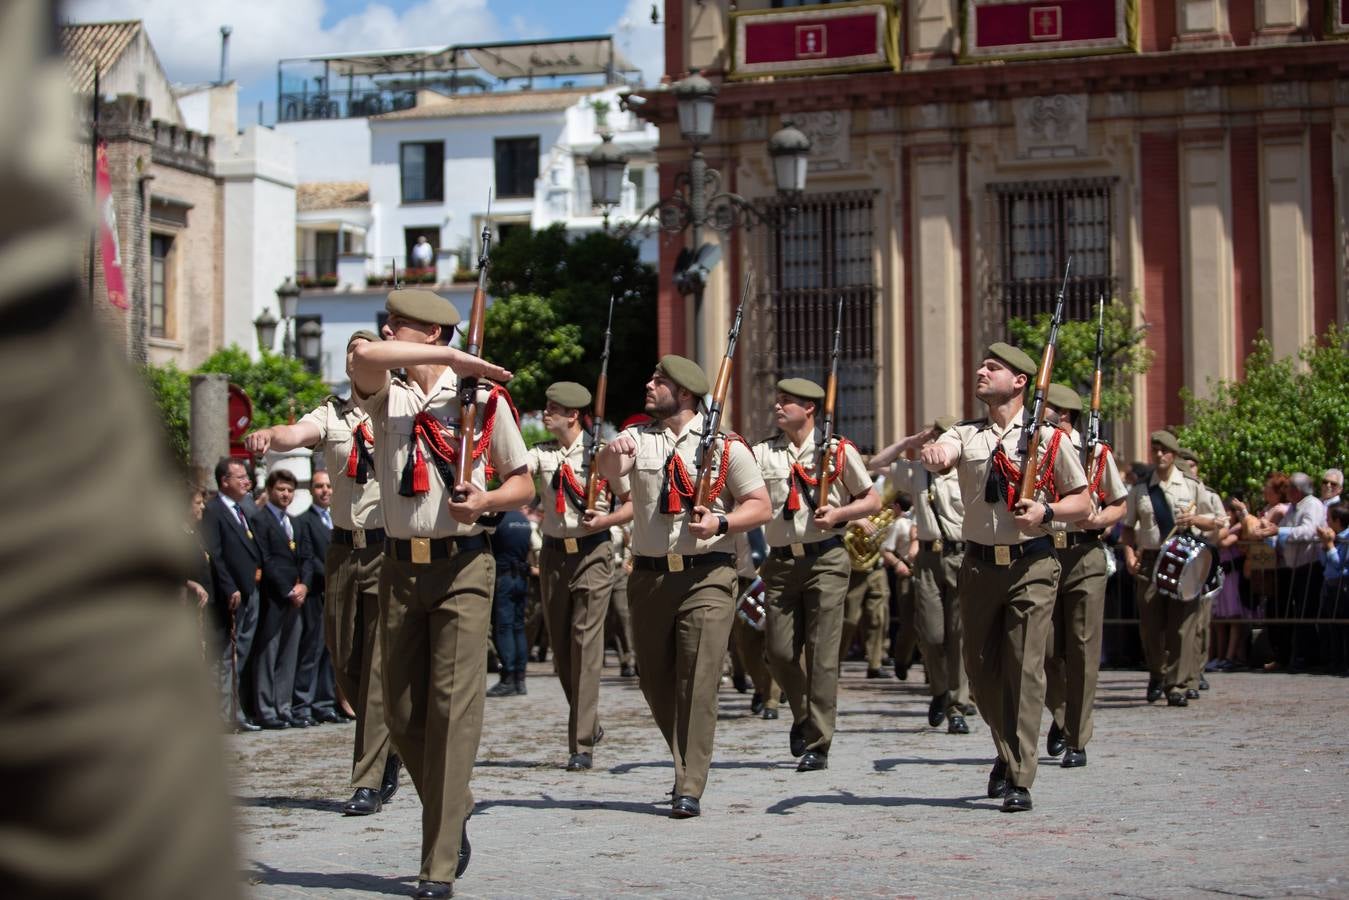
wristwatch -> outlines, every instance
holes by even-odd
[[[1042,524],[1048,524],[1053,520],[1054,514],[1052,507],[1049,502],[1044,502],[1044,512],[1042,518]]]
[[[718,528],[716,533],[719,535],[724,535],[728,533],[729,524],[726,515],[717,514],[718,523]]]

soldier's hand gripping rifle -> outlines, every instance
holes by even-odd
[[[601,369],[593,404],[589,444],[585,449],[585,463],[588,473],[585,501],[585,510],[596,509],[599,498],[599,487],[602,480],[595,465],[595,457],[601,448],[600,439],[600,431],[605,412],[605,404],[607,389],[607,370],[610,356],[612,320],[615,298],[611,291],[601,364]]]
[[[821,444],[817,447],[817,461],[816,468],[818,487],[816,509],[820,510],[829,505],[828,501],[830,489],[840,473],[830,466],[831,448],[835,435],[834,422],[835,418],[843,318],[843,296],[839,295],[837,302],[830,365],[824,401]]]
[[[726,352],[721,362],[703,432],[695,454],[695,465],[698,473],[694,496],[693,508],[707,507],[711,495],[714,446],[720,426],[725,400],[728,392],[735,348],[742,324],[745,304],[749,294],[753,275],[748,272],[734,321],[728,335]],[[728,465],[729,459],[722,459],[722,466]]]
[[[1039,447],[1044,417],[1045,399],[1052,377],[1059,331],[1063,321],[1066,287],[1072,258],[1068,257],[1062,285],[1058,293],[1048,336],[1037,374],[1029,422],[1022,432],[1017,453],[1022,461],[1021,479],[1018,488],[1018,500],[1022,502],[1033,501],[1039,466]]]
[[[1102,293],[1098,298],[1098,326],[1095,353],[1091,403],[1087,426],[1086,459],[1085,470],[1090,481],[1092,467],[1095,461],[1097,445],[1101,443],[1101,410],[1104,344],[1104,299]]]
[[[460,418],[456,460],[459,482],[468,484],[472,472],[474,440],[478,413],[478,378],[464,376],[459,382]],[[480,237],[481,246],[477,284],[474,292],[466,335],[465,352],[481,358],[486,306],[487,273],[490,262],[490,223],[491,191],[489,187],[488,202],[488,217],[484,222]],[[450,494],[455,503],[467,500],[467,493],[456,485]]]

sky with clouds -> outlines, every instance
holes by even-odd
[[[650,22],[652,0],[388,0],[381,2],[357,0],[67,0],[63,16],[74,23],[141,18],[171,80],[186,83],[212,81],[219,75],[220,25],[230,25],[229,74],[240,83],[240,125],[255,121],[258,100],[264,102],[264,122],[274,119],[277,59],[330,53],[437,46],[478,41],[528,40],[583,35],[614,34],[620,51],[642,69],[647,84],[656,82],[663,70],[663,27]]]

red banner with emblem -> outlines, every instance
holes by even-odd
[[[734,51],[731,78],[744,78],[768,75],[781,76],[898,69],[897,21],[890,3],[861,2],[787,10],[758,10],[732,13],[734,41]]]
[[[97,148],[96,199],[100,245],[102,255],[104,278],[109,302],[121,309],[129,308],[122,271],[115,202],[112,193],[106,143],[100,141]]]
[[[1130,51],[1136,48],[1137,18],[1136,0],[996,0],[964,0],[964,57],[969,60],[1004,58],[1056,56]]]

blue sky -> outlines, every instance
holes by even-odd
[[[650,22],[650,0],[336,0],[68,0],[64,16],[73,22],[141,18],[172,81],[188,83],[215,80],[219,64],[219,27],[228,23],[233,29],[230,45],[230,75],[240,83],[240,125],[255,121],[258,100],[264,102],[264,120],[270,123],[274,115],[276,63],[280,58],[359,50],[389,49],[494,40],[520,40],[614,33],[621,51],[642,68],[649,83],[663,71],[662,27]]]

